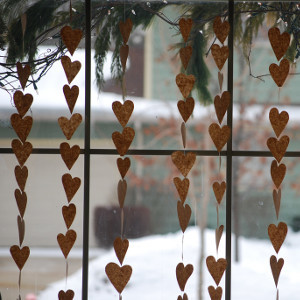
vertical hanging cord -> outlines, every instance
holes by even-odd
[[[280,104],[280,97],[281,87],[279,87],[278,90],[278,104]]]
[[[183,232],[182,239],[182,263],[184,258],[183,251],[184,237],[184,233]]]
[[[19,276],[18,285],[19,299],[21,299],[21,271],[20,269]]]
[[[72,23],[72,0],[70,0],[69,12],[70,16],[70,23]]]
[[[67,290],[68,275],[68,270],[69,268],[68,263],[68,259],[66,259],[66,276],[65,283],[66,287],[65,290]]]
[[[121,211],[121,239],[123,239],[124,224],[124,209],[122,206]]]

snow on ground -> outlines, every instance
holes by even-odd
[[[176,299],[181,293],[176,280],[175,270],[176,266],[181,260],[182,232],[172,234],[152,236],[130,241],[130,245],[124,263],[132,266],[133,272],[131,279],[122,294],[124,300],[140,299],[144,300],[163,299]],[[263,300],[276,299],[276,291],[269,263],[270,256],[276,254],[269,240],[246,239],[241,237],[240,241],[241,253],[241,262],[232,264],[232,300]],[[278,258],[283,257],[285,261],[279,280],[280,299],[299,300],[300,290],[300,235],[290,231],[279,253]],[[118,262],[113,249],[90,262],[89,271],[89,300],[100,300],[119,299],[117,293],[107,278],[104,270],[107,263],[112,262]],[[199,264],[199,228],[189,228],[184,235],[184,264],[190,263],[194,265],[194,271],[187,283],[185,289],[190,299],[197,299]],[[54,283],[39,295],[39,300],[56,299],[59,289],[66,289],[65,280]],[[81,270],[69,277],[67,287],[75,291],[75,299],[81,299]],[[213,231],[207,229],[205,234],[206,246],[206,256],[211,255],[216,256]],[[205,300],[210,300],[207,290],[208,285],[215,285],[205,266],[202,282],[204,288]],[[219,257],[224,257],[225,234],[223,235],[219,251]],[[223,288],[225,280],[224,276],[220,284]]]

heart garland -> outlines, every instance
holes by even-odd
[[[76,217],[76,204],[71,203],[81,184],[80,178],[76,177],[73,178],[70,173],[65,173],[62,177],[62,183],[67,199],[68,205],[64,205],[62,208],[62,214],[67,230],[65,234],[61,233],[57,234],[57,242],[65,258],[66,264],[66,281],[68,276],[68,265],[67,258],[77,239],[77,234],[75,230],[70,229]],[[79,87],[75,85],[71,87],[66,84],[63,87],[63,91],[71,116],[70,118],[62,116],[58,118],[58,123],[63,133],[67,140],[70,140],[82,121],[82,115],[77,113],[73,114],[77,99],[79,95]],[[82,31],[78,29],[73,29],[69,26],[64,26],[60,32],[62,41],[72,56],[75,52],[82,38]],[[80,155],[80,148],[77,144],[72,146],[66,142],[60,143],[60,153],[61,157],[69,171],[70,171]],[[67,55],[61,57],[61,63],[69,85],[75,79],[81,68],[81,63],[78,61],[72,61]],[[75,294],[73,290],[68,290],[66,291],[60,290],[58,294],[58,299],[72,300],[74,298]]]

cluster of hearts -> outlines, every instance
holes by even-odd
[[[269,119],[276,136],[268,138],[267,145],[275,159],[271,164],[271,177],[275,186],[273,190],[273,198],[277,221],[279,216],[281,197],[281,185],[286,173],[286,164],[280,163],[287,149],[289,142],[289,137],[285,135],[281,136],[281,135],[289,120],[289,114],[285,111],[279,112],[277,108],[272,108],[269,113]],[[280,30],[277,28],[271,28],[268,32],[269,39],[274,52],[278,61],[285,55],[290,43],[290,35],[286,32],[280,35]],[[268,234],[275,251],[278,254],[287,234],[287,225],[283,222],[279,222],[278,227],[274,224],[270,224],[268,228]],[[282,86],[289,72],[289,63],[287,59],[282,59],[278,68],[276,64],[270,64],[269,70],[275,82],[279,88]],[[277,292],[277,300],[279,297],[279,292],[277,287],[280,273],[284,263],[284,258],[277,259],[273,254],[270,258],[270,264]]]
[[[62,183],[66,194],[68,205],[64,205],[62,208],[62,213],[67,230],[66,234],[61,233],[57,235],[57,240],[66,261],[66,271],[68,268],[68,263],[67,259],[70,251],[75,243],[77,236],[76,231],[70,228],[76,216],[76,204],[70,203],[78,190],[81,184],[80,178],[76,177],[73,178],[70,173],[65,173],[62,177]],[[79,87],[75,85],[71,87],[66,84],[63,88],[63,92],[71,115],[70,119],[63,117],[58,118],[58,122],[61,129],[67,140],[71,140],[74,133],[82,121],[82,117],[79,113],[72,114],[79,94]],[[78,29],[73,29],[69,26],[66,26],[61,29],[61,38],[72,57],[77,48],[82,37],[82,31]],[[64,142],[60,144],[60,154],[68,169],[71,170],[71,169],[78,158],[80,153],[80,148],[77,144],[71,147],[69,143]],[[66,55],[61,57],[61,62],[69,84],[71,83],[81,69],[81,63],[77,61],[72,62],[70,58]],[[59,299],[74,299],[74,291],[70,289],[66,291],[61,290],[58,294]]]
[[[135,132],[133,128],[126,126],[131,116],[135,106],[131,100],[126,100],[123,104],[118,101],[113,102],[112,107],[114,113],[123,129],[121,133],[117,131],[113,132],[112,138],[118,153],[121,157],[117,158],[117,166],[122,179],[118,183],[118,196],[119,206],[121,210],[121,233],[119,237],[116,237],[113,244],[115,252],[121,266],[113,262],[108,263],[105,268],[105,271],[109,279],[119,294],[119,298],[122,299],[122,292],[129,281],[132,273],[132,267],[129,265],[122,265],[129,246],[129,241],[123,237],[124,209],[123,211],[127,189],[127,181],[124,179],[130,167],[131,162],[129,157],[122,158],[127,152],[135,136]],[[123,40],[123,44],[120,48],[120,55],[123,72],[123,77],[125,72],[127,59],[129,52],[129,48],[127,44],[133,25],[131,19],[128,19],[124,22],[120,21],[119,27]]]
[[[30,254],[30,250],[28,246],[22,246],[25,236],[25,223],[24,216],[27,204],[27,195],[25,191],[25,188],[28,176],[28,168],[24,165],[32,152],[32,144],[26,141],[32,127],[33,119],[31,116],[24,116],[30,108],[33,101],[33,96],[30,94],[23,94],[23,92],[19,90],[15,92],[13,97],[15,106],[18,112],[11,115],[11,124],[19,139],[13,139],[12,144],[12,149],[18,161],[19,165],[16,166],[14,171],[16,180],[20,189],[16,189],[14,194],[19,212],[17,219],[19,239],[19,245],[15,245],[11,246],[10,251],[11,255],[19,269],[20,270],[18,283],[20,292],[21,286],[21,272]],[[19,61],[17,64],[17,71],[19,80],[23,90],[25,89],[27,81],[31,72],[29,65],[22,65]],[[20,294],[18,299],[21,299]]]

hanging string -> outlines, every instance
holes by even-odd
[[[18,287],[19,295],[19,299],[21,299],[21,269],[19,273]]]
[[[280,104],[280,97],[281,87],[279,87],[278,90],[278,104]]]
[[[121,211],[121,239],[123,239],[124,224],[124,209],[122,206]]]
[[[119,300],[122,300],[122,296],[123,295],[119,294]]]
[[[218,229],[220,225],[219,224],[219,206],[218,202],[216,207],[217,213],[217,227]]]
[[[219,151],[219,174],[221,170],[221,154]]]
[[[184,238],[184,234],[183,232],[182,239],[182,262],[184,257],[183,254],[183,250]]]
[[[70,24],[72,21],[72,0],[70,0],[69,12],[70,16]]]
[[[67,291],[67,287],[68,275],[68,270],[69,268],[68,263],[68,259],[66,259],[66,273],[65,284],[66,288],[65,288]]]

